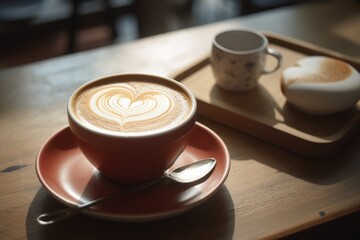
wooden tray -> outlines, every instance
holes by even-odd
[[[291,108],[287,103],[280,89],[280,79],[284,69],[295,64],[301,58],[311,55],[331,56],[348,62],[359,71],[360,63],[354,59],[343,56],[337,53],[314,46],[300,41],[269,33],[265,33],[269,41],[271,47],[281,52],[284,60],[281,69],[274,73],[262,76],[259,80],[259,86],[255,89],[242,93],[235,93],[223,90],[216,86],[213,74],[207,57],[172,77],[185,84],[194,94],[198,101],[198,113],[226,125],[242,131],[302,155],[313,158],[327,157],[333,155],[344,145],[346,141],[360,127],[360,100],[353,109],[337,114],[319,117],[305,114]],[[273,58],[268,58],[268,68],[275,64]]]

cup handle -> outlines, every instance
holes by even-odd
[[[274,69],[270,70],[263,69],[263,73],[266,74],[272,73],[279,69],[282,63],[282,57],[281,53],[273,49],[269,48],[266,49],[266,54],[268,54],[276,58],[277,62],[277,64]]]

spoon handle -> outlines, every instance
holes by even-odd
[[[142,183],[131,186],[127,188],[122,189],[111,194],[94,200],[74,207],[69,207],[42,214],[37,217],[37,222],[42,225],[49,225],[60,221],[66,219],[79,213],[84,209],[88,208],[95,205],[113,198],[119,196],[127,194],[136,192],[147,188],[161,182],[166,176],[159,178]]]

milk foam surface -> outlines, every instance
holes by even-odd
[[[170,86],[158,84],[155,82],[129,81],[131,82],[110,83],[102,85],[91,85],[80,92],[77,97],[74,104],[74,112],[79,120],[91,128],[105,132],[118,132],[135,133],[154,132],[169,128],[179,123],[186,118],[191,109],[191,103],[189,97],[181,90]]]
[[[303,58],[297,62],[297,66],[290,67],[284,70],[281,82],[281,90],[288,101],[298,109],[308,113],[316,115],[331,114],[343,111],[350,108],[355,105],[360,98],[360,76],[356,69],[346,62],[329,57],[319,56],[311,56]]]
[[[285,70],[283,75],[284,79],[284,83],[288,85],[294,83],[311,83],[332,83],[346,80],[353,74],[349,65],[342,61],[330,58],[316,56],[314,57],[307,57],[300,60],[297,64],[299,66],[290,67]]]

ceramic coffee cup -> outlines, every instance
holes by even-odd
[[[126,184],[140,182],[161,176],[166,169],[170,167],[187,144],[187,136],[195,125],[196,99],[188,89],[180,83],[174,80],[154,75],[138,74],[124,74],[100,78],[85,84],[77,89],[70,97],[67,109],[70,128],[76,139],[78,146],[87,159],[104,175],[115,181]]]
[[[269,74],[279,69],[282,61],[282,57],[280,53],[268,47],[268,40],[262,33],[249,30],[230,30],[217,34],[213,40],[210,61],[217,85],[224,89],[232,91],[243,91],[251,89],[257,85],[259,77],[263,74]],[[265,69],[266,54],[275,57],[277,63],[275,67],[269,70]]]

